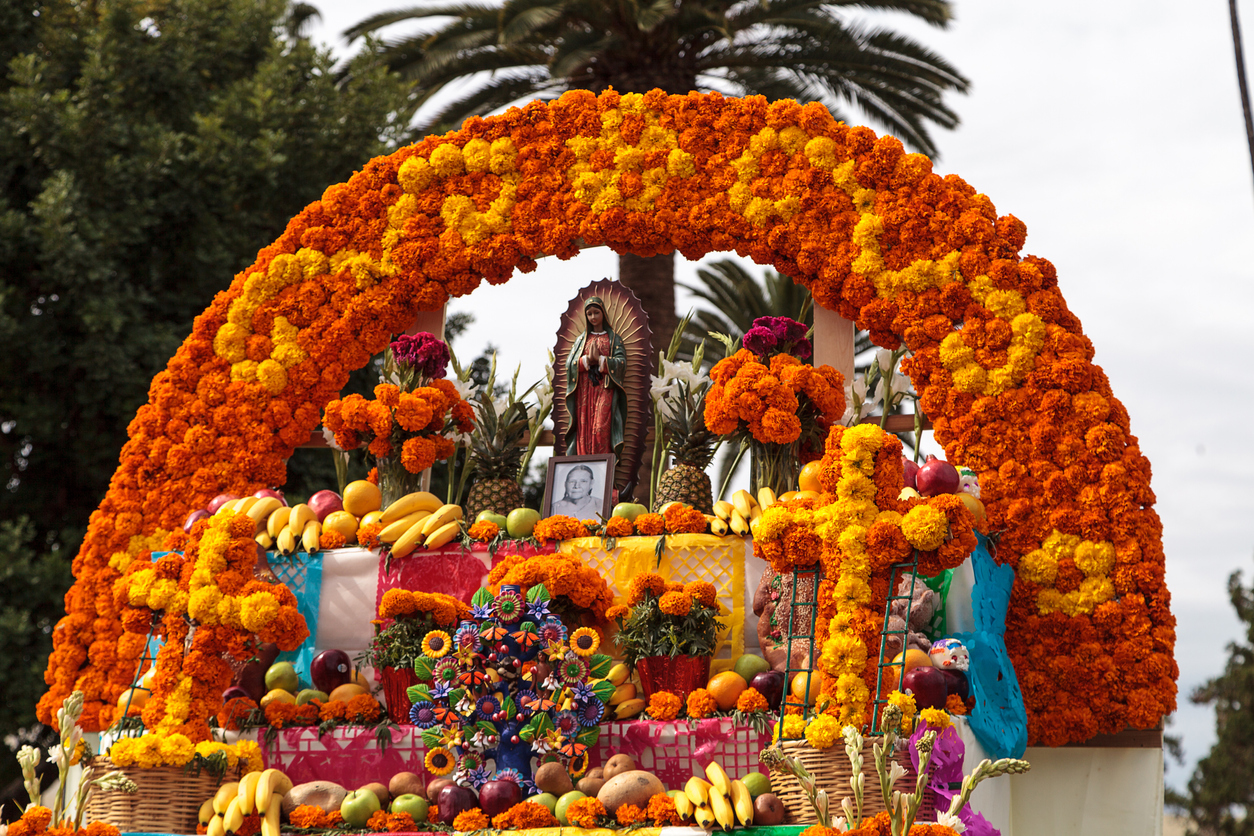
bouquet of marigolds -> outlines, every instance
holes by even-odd
[[[800,448],[821,451],[829,427],[840,419],[845,409],[842,374],[828,365],[815,367],[802,362],[812,355],[804,324],[783,317],[761,317],[744,337],[744,347],[714,365],[709,374],[713,382],[705,397],[704,420],[709,431],[739,439],[742,446],[752,448],[754,488],[766,486],[781,494],[796,484]]]
[[[411,668],[418,657],[430,651],[432,642],[449,642],[448,635],[462,619],[469,617],[470,609],[463,601],[441,593],[412,592],[401,588],[384,592],[378,611],[379,618],[374,621],[375,635],[368,649],[358,660],[359,664],[368,665],[378,670],[385,668]]]
[[[717,619],[720,612],[715,587],[708,582],[670,583],[656,573],[645,573],[634,578],[630,586],[628,603],[610,608],[606,615],[617,620],[619,631],[616,639],[628,664],[634,666],[639,660],[657,656],[712,656],[715,650],[719,631],[725,626]]]

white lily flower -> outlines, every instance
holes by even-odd
[[[937,824],[951,829],[960,834],[964,833],[966,829],[966,825],[961,821],[957,815],[952,815],[947,811],[937,813]]]
[[[838,816],[831,820],[831,828],[838,832],[848,832],[850,828],[845,817],[841,816]]]
[[[323,438],[328,447],[338,452],[344,452],[341,447],[338,446],[335,439],[335,434],[329,429],[323,426],[322,431]]]
[[[841,421],[843,425],[850,426],[861,419],[868,400],[866,381],[865,375],[859,374],[854,376],[853,381],[846,381],[845,390],[846,409]]]
[[[461,399],[466,400],[470,399],[475,389],[477,388],[473,380],[469,379],[463,381],[454,376],[449,379]]]
[[[906,770],[900,763],[893,761],[890,766],[889,771],[889,787],[891,788],[898,780],[906,775]]]

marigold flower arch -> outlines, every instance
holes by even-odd
[[[421,310],[436,310],[448,299],[534,269],[540,255],[574,256],[581,246],[605,246],[646,256],[676,249],[689,259],[731,250],[792,276],[812,291],[817,303],[867,327],[878,344],[912,349],[908,369],[948,457],[978,471],[992,530],[1003,530],[997,556],[1018,570],[1006,638],[1027,701],[1031,741],[1053,745],[1131,726],[1149,728],[1175,707],[1174,626],[1148,464],[1077,320],[1068,309],[1049,261],[1020,254],[1027,230],[958,177],[934,175],[928,158],[904,152],[899,140],[835,122],[822,106],[698,95],[575,93],[465,125],[372,161],[346,183],[329,187],[197,318],[191,334],[151,385],[149,400],[137,413],[106,497],[90,521],[46,676],[50,689],[39,705],[45,723],[75,686],[87,692],[86,724],[105,725],[134,668],[138,636],[122,629],[129,604],[114,588],[196,508],[221,491],[245,492],[285,482],[285,459],[318,426],[322,407]]]

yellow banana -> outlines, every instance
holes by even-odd
[[[214,798],[209,798],[201,806],[198,812],[198,820],[200,824],[208,824],[209,820],[215,816],[215,812],[213,808],[213,804]]]
[[[629,699],[622,702],[615,706],[615,715],[616,719],[628,719],[642,713],[646,706],[646,702],[642,699]]]
[[[610,705],[617,705],[631,699],[635,699],[637,694],[636,686],[633,683],[625,682],[617,687],[609,702]]]
[[[309,554],[313,554],[319,551],[319,540],[321,531],[321,527],[317,520],[315,519],[308,522],[305,526],[302,533],[301,542],[303,550]]]
[[[380,521],[386,525],[395,521],[416,511],[423,510],[433,513],[444,505],[443,501],[430,492],[418,491],[401,497],[384,509]]]
[[[281,797],[275,796],[270,799],[261,824],[261,832],[262,836],[281,836],[280,831]]]
[[[763,509],[768,508],[776,502],[777,498],[773,490],[768,486],[764,486],[759,489],[757,496],[757,503]]]
[[[753,799],[746,785],[741,780],[737,779],[731,782],[731,791],[730,795],[732,804],[738,820],[744,826],[752,825],[754,812]]]
[[[729,777],[721,765],[716,762],[710,762],[705,768],[707,777],[712,785],[723,795],[730,795],[731,789],[731,782]]]
[[[276,546],[278,550],[282,555],[287,556],[293,554],[297,548],[297,543],[294,534],[290,528],[284,527],[279,533],[276,539]]]
[[[757,502],[748,491],[743,489],[735,492],[732,498],[732,503],[736,511],[748,520],[751,513],[752,508]]]
[[[254,772],[244,775],[239,782],[238,798],[239,798],[242,811],[245,816],[252,814],[254,810],[257,784],[260,777],[261,772]]]
[[[710,523],[711,533],[718,536],[723,536],[727,534],[729,529],[726,521],[717,518]]]
[[[216,815],[211,818],[207,824],[207,836],[225,836],[226,833],[222,816]]]
[[[425,520],[414,523],[392,546],[391,555],[396,558],[402,558],[415,550],[422,542],[424,538],[422,531]]]
[[[389,544],[394,544],[407,531],[417,523],[421,522],[432,513],[428,511],[417,511],[386,525],[380,532],[379,537],[380,541]]]
[[[694,806],[694,818],[699,826],[706,829],[711,829],[715,823],[715,817],[708,806],[700,805]]]
[[[256,524],[260,525],[265,524],[271,514],[280,507],[282,507],[282,503],[278,498],[268,496],[257,500],[248,510],[247,514]]]
[[[256,504],[260,502],[260,499],[256,497],[246,497],[237,501],[232,513],[235,514],[248,513]]]
[[[279,800],[292,789],[294,783],[280,770],[272,768],[260,772],[256,788],[257,807],[258,811],[265,810],[268,814],[268,806],[276,800],[270,797],[275,795]]]
[[[302,503],[292,507],[288,521],[288,528],[293,531],[295,536],[301,536],[308,522],[317,518],[316,513],[306,504]]]
[[[460,505],[446,504],[439,508],[423,521],[422,534],[427,536],[450,522],[461,520],[463,516],[463,511]]]
[[[708,803],[708,799],[711,787],[710,783],[697,776],[692,776],[685,785],[684,790],[685,795],[691,800],[694,805],[699,807]]]
[[[267,532],[263,530],[256,534],[255,540],[264,550],[269,551],[273,549],[274,545],[274,541]]]
[[[731,830],[735,825],[735,818],[732,806],[725,794],[712,790],[709,795],[710,807],[719,825],[725,830]]]
[[[272,538],[277,540],[280,531],[286,528],[292,511],[291,507],[281,505],[273,511],[267,519],[267,532]]]
[[[625,683],[630,676],[630,672],[626,665],[622,663],[618,663],[611,668],[606,678],[617,687]]]
[[[461,525],[457,520],[446,524],[434,530],[426,539],[424,545],[424,549],[434,549],[445,545],[454,539],[460,531]]]
[[[236,504],[240,500],[236,499],[237,500],[230,500],[222,504],[214,514],[213,516],[230,514]]]
[[[243,823],[244,815],[241,808],[239,798],[237,797],[231,800],[222,816],[224,829],[228,832],[233,833],[240,829]]]
[[[730,522],[730,528],[735,534],[743,536],[751,533],[749,523],[747,517],[741,514],[739,510],[735,510],[732,514]]]
[[[752,523],[761,517],[763,512],[761,505],[754,505],[749,516],[749,522]]]
[[[714,511],[716,516],[725,521],[729,520],[734,507],[730,502],[720,500],[714,504]]]
[[[673,797],[677,812],[683,819],[692,819],[695,806],[686,794],[681,792]]]
[[[220,785],[213,799],[213,809],[215,813],[220,814],[225,813],[230,800],[238,796],[238,782],[231,782]]]

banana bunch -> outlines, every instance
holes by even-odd
[[[451,541],[460,533],[463,511],[460,505],[446,504],[432,493],[419,491],[405,495],[388,506],[383,512],[379,521],[385,526],[378,536],[380,541],[390,545],[392,557],[404,557],[418,548],[435,549]]]
[[[699,826],[709,829],[716,824],[726,831],[735,827],[738,821],[742,826],[751,826],[753,819],[753,802],[747,787],[742,781],[730,779],[719,763],[712,762],[705,767],[708,781],[696,776],[689,779],[682,794],[675,797],[676,807],[681,816],[694,819]]]
[[[711,522],[712,533],[725,535],[729,532],[742,536],[751,534],[751,524],[759,518],[764,510],[777,501],[774,492],[768,487],[762,487],[756,498],[746,490],[739,490],[734,493],[731,502],[721,500],[715,503],[714,508],[716,520]]]
[[[629,681],[630,672],[625,664],[619,663],[612,667],[605,679],[615,686],[615,691],[608,704],[613,710],[615,719],[627,719],[639,715],[646,708],[646,701],[637,696],[638,692],[635,684]]]
[[[282,799],[293,787],[292,781],[283,773],[275,768],[249,773],[239,781],[221,785],[214,796],[203,803],[198,813],[199,822],[207,827],[207,836],[221,836],[238,831],[242,826],[245,817],[254,814],[262,815],[261,836],[280,836],[280,816]]]
[[[302,503],[292,507],[277,507],[266,518],[264,530],[257,535],[257,541],[266,547],[266,537],[274,549],[286,556],[300,550],[311,554],[318,551],[321,532],[321,526],[314,511],[306,504]]]

